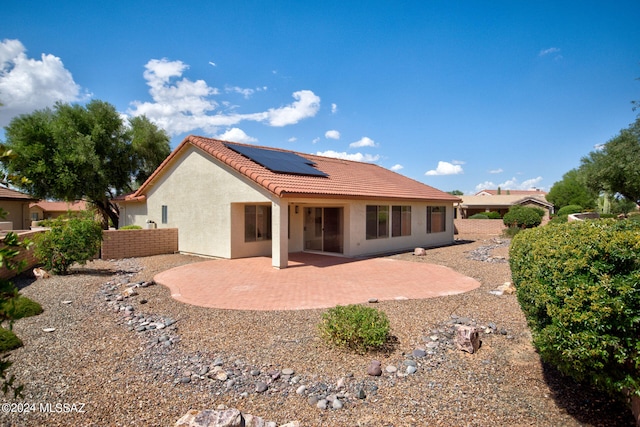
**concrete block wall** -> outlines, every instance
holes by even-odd
[[[142,257],[163,254],[170,254],[178,251],[178,228],[161,228],[159,229],[119,230],[105,230],[103,233],[103,239],[101,257],[104,260],[137,257]]]
[[[26,261],[26,265],[23,271],[27,271],[34,267],[38,262],[35,257],[33,253],[33,246],[27,250],[21,249],[19,254],[11,261],[16,262],[24,260]],[[34,231],[20,232],[18,237],[20,241],[24,241],[26,239],[31,239],[37,234],[43,232],[42,229],[38,231]],[[14,270],[8,270],[4,267],[0,269],[0,278],[5,279],[9,279],[15,276],[18,272]],[[5,246],[1,242],[0,245]],[[4,234],[1,238],[4,239]]]
[[[506,228],[502,220],[496,219],[454,219],[454,223],[457,234],[482,235],[501,235]]]

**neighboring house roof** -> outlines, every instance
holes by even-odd
[[[475,196],[481,196],[510,195],[514,195],[527,196],[531,195],[538,196],[546,196],[547,193],[543,191],[535,189],[536,190],[517,190],[501,189],[499,195],[497,189],[493,190],[485,189],[476,193]]]
[[[81,211],[86,210],[86,202],[84,201],[65,202],[51,201],[41,201],[30,204],[30,208],[37,207],[41,209],[46,212],[58,212],[77,211]]]
[[[143,201],[146,193],[178,155],[190,146],[194,146],[243,175],[270,192],[280,197],[294,196],[301,197],[359,198],[428,200],[458,202],[459,198],[374,164],[338,159],[273,148],[234,143],[190,135],[186,138],[153,173],[145,183],[134,193],[125,197],[125,201]],[[297,175],[275,172],[257,163],[228,147],[227,144],[249,147],[283,153],[292,153],[310,161],[318,171],[323,172],[326,176]]]
[[[468,196],[460,196],[462,200],[460,206],[469,208],[478,207],[491,207],[498,208],[509,207],[513,205],[523,204],[529,201],[550,208],[554,206],[542,197],[530,196],[525,196],[519,195],[515,195],[506,195],[484,196],[480,195]]]
[[[28,202],[26,201],[31,201],[38,200],[28,195],[15,190],[10,189],[2,186],[0,186],[0,200],[18,200]]]

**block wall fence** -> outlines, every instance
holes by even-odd
[[[171,254],[178,251],[178,228],[162,228],[160,229],[120,230],[105,230],[103,233],[103,239],[101,255],[102,260],[138,257],[143,257],[162,254]]]
[[[454,219],[454,225],[457,234],[482,235],[501,235],[506,228],[502,220],[498,219]]]
[[[173,228],[160,229],[124,230],[103,230],[103,239],[100,257],[102,260],[150,256],[164,254],[171,254],[178,251],[178,228]],[[33,247],[27,250],[21,250],[15,261],[26,260],[26,266],[24,271],[28,271],[39,263],[33,253]],[[36,234],[44,232],[44,229],[19,233],[19,240],[32,239]],[[4,268],[0,268],[0,278],[8,279],[16,275],[16,271],[10,271]]]

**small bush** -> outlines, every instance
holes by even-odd
[[[81,215],[67,219],[59,218],[53,219],[50,225],[51,229],[36,236],[34,254],[39,261],[43,263],[45,269],[56,274],[67,274],[70,267],[75,263],[84,264],[98,253],[102,239],[102,229],[100,223],[96,221],[93,213],[88,211]]]
[[[37,315],[43,312],[42,306],[38,303],[26,297],[20,295],[12,299],[3,301],[1,307],[4,312],[9,313],[12,319],[18,319]]]
[[[565,206],[558,210],[559,211],[555,214],[559,216],[572,214],[576,213],[580,213],[584,210],[581,206],[577,205],[567,205],[569,206]]]
[[[121,230],[135,230],[142,229],[142,227],[138,225],[129,225],[118,228]]]
[[[487,215],[489,219],[502,219],[502,217],[499,212],[490,211],[492,212],[487,212],[486,215]]]
[[[508,227],[527,228],[537,227],[542,221],[545,212],[542,209],[518,205],[513,205],[504,216],[503,219],[504,224]]]
[[[22,346],[23,344],[21,340],[11,331],[7,329],[0,327],[0,352],[5,352]]]
[[[486,214],[482,213],[478,213],[469,217],[468,219],[489,219],[489,216]]]
[[[322,337],[328,344],[351,349],[361,353],[382,347],[387,343],[390,328],[388,319],[385,313],[370,307],[359,305],[349,305],[347,306],[337,306],[328,310],[323,314],[321,322],[318,326]]]
[[[589,381],[601,389],[614,393],[621,393],[626,390],[640,396],[640,338],[638,331],[640,320],[640,223],[634,221],[594,220],[551,225],[521,232],[512,241],[509,255],[513,281],[517,289],[517,296],[532,332],[534,344],[543,360],[554,365],[562,372],[580,381]]]

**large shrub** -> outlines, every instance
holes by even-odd
[[[510,262],[513,281],[517,289],[518,299],[532,330],[534,344],[543,359],[579,381],[588,380],[600,388],[612,392],[630,391],[640,396],[640,223],[631,221],[598,220],[557,224],[525,231],[514,237],[510,250]]]
[[[42,306],[38,303],[22,295],[19,295],[11,299],[6,300],[0,303],[0,307],[4,312],[11,313],[11,317],[15,320],[40,314],[43,312]]]
[[[55,274],[67,274],[70,267],[76,262],[82,264],[91,259],[98,253],[102,239],[102,229],[100,223],[96,221],[92,212],[88,211],[79,216],[67,218],[58,218],[51,221],[50,230],[36,236],[34,254],[44,265],[45,269]]]
[[[359,305],[335,306],[323,314],[321,322],[318,326],[323,339],[330,344],[351,349],[361,353],[384,346],[389,338],[389,321],[385,313],[370,307]]]
[[[539,208],[530,207],[518,205],[513,205],[503,217],[503,221],[506,226],[512,228],[530,228],[538,226],[541,222],[545,212]]]

